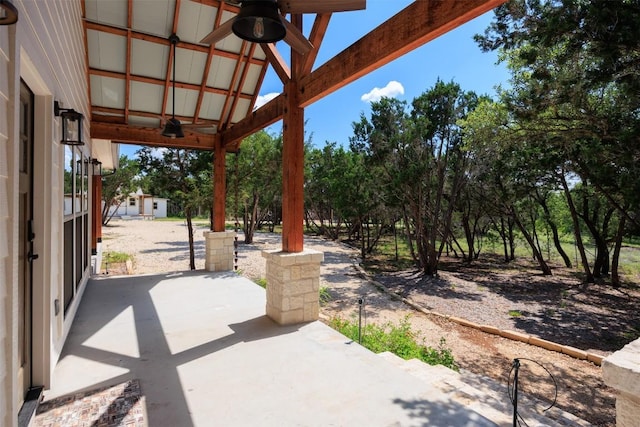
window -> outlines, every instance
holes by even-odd
[[[134,198],[129,198],[129,206],[135,206],[136,204],[136,199]]]
[[[158,209],[158,204],[157,202],[153,202],[153,209],[156,210]]]
[[[89,187],[88,168],[89,160],[79,148],[74,149],[70,146],[64,145],[64,224],[63,228],[64,238],[64,280],[63,297],[65,313],[77,293],[82,279],[89,265],[90,256],[89,233]]]

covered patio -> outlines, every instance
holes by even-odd
[[[265,291],[254,283],[233,273],[199,272],[96,278],[89,282],[75,321],[53,375],[53,387],[45,393],[45,400],[35,425],[46,425],[61,400],[74,407],[78,395],[89,396],[98,389],[135,380],[141,389],[130,407],[122,403],[126,396],[118,394],[109,398],[100,397],[100,408],[115,425],[136,425],[121,420],[130,411],[145,414],[143,425],[160,426],[262,425],[267,426],[299,425],[312,426],[342,425],[411,426],[510,426],[512,414],[505,395],[482,392],[461,381],[457,373],[442,367],[413,366],[414,375],[399,367],[399,361],[375,355],[320,322],[280,327],[264,315]],[[554,420],[522,413],[529,425],[587,425],[571,415],[555,412]],[[89,415],[75,406],[74,420],[89,422]]]

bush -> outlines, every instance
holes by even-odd
[[[431,365],[442,365],[457,371],[458,369],[450,349],[445,347],[446,341],[442,337],[437,349],[417,343],[418,335],[412,331],[407,317],[397,325],[387,323],[381,326],[374,324],[369,324],[362,328],[362,345],[375,353],[389,351],[406,360],[415,358]],[[335,318],[330,321],[330,326],[354,341],[358,341],[358,324],[354,321],[350,321],[339,318]]]

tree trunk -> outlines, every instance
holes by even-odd
[[[189,250],[190,270],[196,270],[195,262],[194,239],[191,208],[187,207],[185,209],[185,213],[188,230]]]
[[[534,238],[523,225],[519,218],[518,213],[513,209],[513,219],[530,246],[534,257],[537,261],[544,276],[545,275],[552,275],[552,272],[538,248]]]
[[[594,283],[594,278],[590,269],[580,231],[579,220],[574,202],[570,193],[564,174],[560,172],[559,179],[563,187],[563,188],[572,219],[574,231],[574,235],[581,259],[583,269],[585,273],[585,283]]]
[[[619,214],[619,220],[618,229],[616,235],[614,248],[612,257],[611,268],[611,283],[613,287],[617,288],[621,286],[621,281],[619,275],[619,258],[623,239],[626,220],[626,216]]]
[[[559,237],[558,229],[556,225],[553,221],[551,217],[550,211],[548,207],[546,199],[538,195],[537,199],[543,209],[544,213],[544,217],[547,223],[551,229],[554,243],[556,249],[562,258],[564,263],[566,267],[571,268],[572,264],[570,258],[567,254],[562,247]]]

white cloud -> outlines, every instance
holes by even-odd
[[[264,95],[259,95],[256,100],[256,104],[254,108],[255,109],[259,108],[273,99],[279,95],[281,95],[278,93],[268,93]]]
[[[381,88],[375,87],[370,92],[366,93],[361,96],[361,100],[365,102],[375,102],[379,101],[382,97],[386,97],[393,98],[404,94],[404,88],[402,84],[396,81],[390,81],[385,87]]]
[[[167,148],[163,147],[155,147],[151,149],[151,156],[154,158],[162,160],[164,156],[164,154],[167,150]]]

